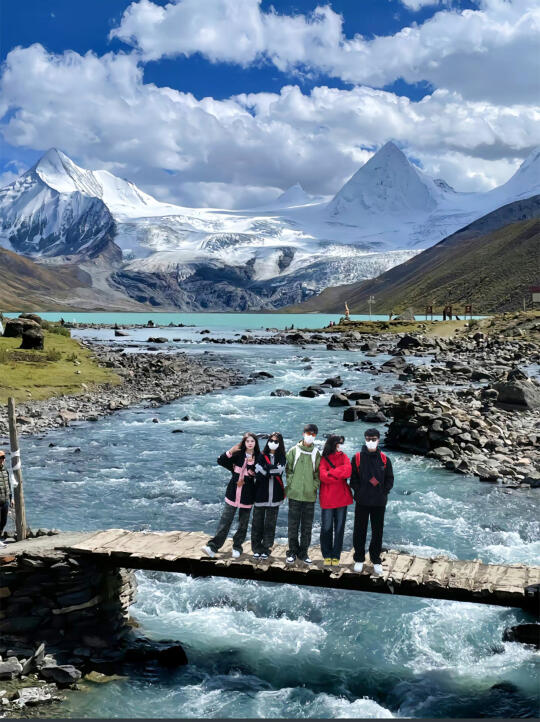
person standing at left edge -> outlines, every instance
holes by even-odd
[[[352,472],[350,482],[356,504],[353,535],[354,557],[354,571],[358,573],[363,572],[368,522],[371,521],[371,539],[369,547],[370,559],[373,565],[373,573],[380,576],[383,572],[381,561],[381,556],[385,511],[389,492],[393,488],[394,478],[391,460],[379,450],[380,432],[375,428],[371,428],[365,431],[365,443],[360,452],[356,453],[352,460]]]
[[[13,490],[9,472],[5,467],[5,452],[0,449],[0,538],[2,536],[7,523],[8,513],[9,509],[14,507],[13,494]],[[7,545],[0,539],[0,547],[4,547]]]

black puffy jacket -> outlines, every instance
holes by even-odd
[[[364,506],[386,506],[388,495],[394,484],[394,478],[392,464],[389,458],[378,449],[371,453],[364,444],[360,453],[353,456],[351,460],[352,464],[352,473],[350,481],[350,485],[353,490],[355,502]],[[360,464],[358,468],[358,456],[360,456]]]

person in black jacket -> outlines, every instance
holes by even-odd
[[[282,435],[278,432],[274,432],[269,437],[266,445],[256,461],[255,498],[251,531],[251,542],[254,559],[266,559],[270,556],[274,542],[279,508],[285,497],[283,478],[286,462],[285,446]]]
[[[204,553],[213,558],[225,541],[237,509],[239,512],[238,527],[233,539],[232,558],[238,558],[242,552],[242,545],[246,538],[251,508],[254,502],[255,490],[255,463],[260,451],[257,437],[249,432],[243,435],[242,441],[223,454],[218,458],[217,463],[232,472],[231,478],[226,489],[225,504],[215,535],[202,549]]]
[[[355,454],[352,460],[352,472],[350,483],[356,504],[353,536],[354,556],[354,572],[362,573],[364,563],[368,521],[371,520],[371,540],[369,548],[370,559],[373,564],[374,575],[382,575],[381,555],[385,511],[388,495],[394,484],[392,464],[389,458],[379,450],[380,433],[376,428],[370,428],[365,433],[365,443],[360,453]]]

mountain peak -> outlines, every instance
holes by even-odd
[[[332,216],[343,215],[357,217],[361,221],[362,216],[383,214],[398,215],[432,211],[435,207],[440,190],[434,183],[410,162],[406,156],[393,142],[389,141],[358,170],[336,195],[329,205],[329,210]]]
[[[54,190],[63,193],[70,193],[78,191],[90,196],[101,198],[103,193],[102,187],[92,172],[79,167],[64,153],[56,148],[50,148],[39,160],[32,169],[44,183]]]
[[[540,146],[537,146],[525,159],[510,179],[504,184],[490,191],[490,195],[497,197],[499,196],[504,197],[510,196],[514,199],[531,197],[540,193]]]

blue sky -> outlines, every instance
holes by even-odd
[[[189,204],[236,206],[275,195],[298,179],[311,193],[331,193],[386,140],[394,140],[430,173],[441,176],[461,190],[485,190],[505,180],[539,141],[536,97],[538,59],[539,2],[522,0],[333,0],[322,14],[315,16],[316,1],[200,0],[178,0],[169,4],[161,0],[93,0],[89,3],[66,0],[21,0],[0,5],[0,47],[3,64],[0,73],[0,179],[3,185],[35,161],[52,144],[86,167],[107,167],[161,198]],[[201,34],[182,32],[189,23]]]

